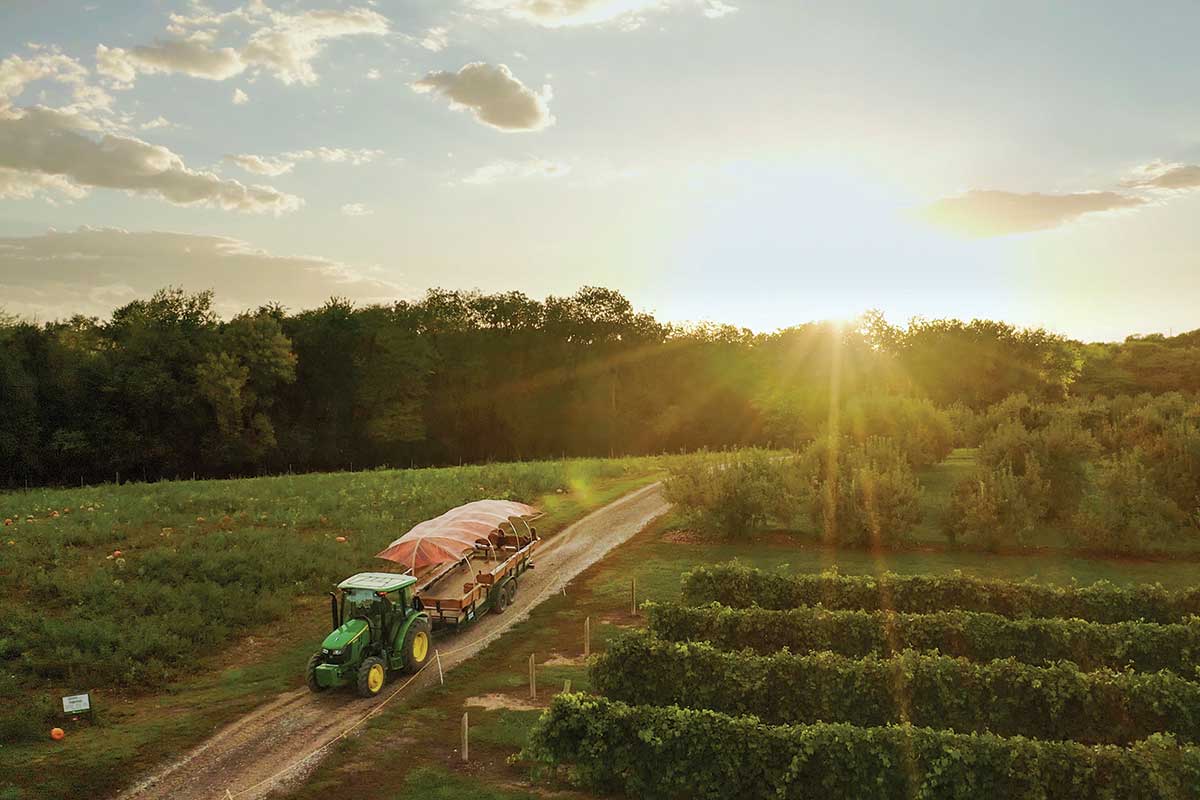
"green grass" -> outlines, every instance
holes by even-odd
[[[0,591],[15,601],[0,621],[0,789],[22,799],[102,796],[278,692],[301,684],[304,662],[326,626],[325,591],[339,579],[361,569],[380,569],[372,555],[417,521],[479,497],[505,497],[533,502],[546,511],[538,530],[549,535],[598,506],[655,479],[661,472],[659,459],[597,459],[406,471],[381,471],[223,481],[183,482],[34,491],[0,496],[0,517],[19,515],[22,521],[4,529],[4,561],[0,563]],[[91,689],[99,712],[97,726],[67,724],[68,738],[56,744],[48,739],[57,695]],[[138,658],[161,641],[178,643],[178,652],[161,647],[150,657]],[[120,548],[125,568],[107,555]],[[130,645],[125,651],[104,646],[113,641]]]
[[[483,780],[465,777],[443,769],[423,766],[414,769],[407,775],[400,793],[392,796],[397,800],[485,800],[542,800],[542,795],[493,787]]]
[[[970,475],[976,467],[977,448],[957,448],[942,462],[917,471],[917,476],[924,490],[921,504],[922,520],[912,533],[914,540],[921,542],[933,542],[944,543],[946,539],[941,527],[954,487],[962,480]]]

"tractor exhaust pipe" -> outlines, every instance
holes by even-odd
[[[331,611],[332,629],[335,630],[339,627],[338,601],[336,593],[333,592],[329,592],[331,603]]]

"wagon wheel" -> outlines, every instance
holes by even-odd
[[[493,590],[496,596],[492,608],[493,612],[497,614],[503,614],[508,604],[508,587],[500,587]]]

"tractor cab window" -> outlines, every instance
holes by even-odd
[[[368,590],[350,590],[345,594],[344,605],[344,619],[348,620],[355,617],[373,618],[378,617],[380,611],[376,604],[380,601],[373,592]]]

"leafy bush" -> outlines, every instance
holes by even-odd
[[[757,449],[743,449],[720,454],[703,453],[677,458],[668,467],[669,474],[664,484],[666,498],[675,505],[687,523],[698,530],[727,536],[752,531],[766,524],[769,519],[788,514],[788,509],[801,501],[790,493],[796,488],[795,480],[785,480],[785,474],[790,471],[793,459]]]
[[[869,656],[856,660],[832,653],[799,655],[784,651],[766,656],[722,651],[705,642],[666,642],[636,630],[611,642],[606,652],[591,662],[591,685],[609,698],[635,704],[675,705],[739,715],[754,715],[771,724],[842,722],[868,727],[910,722],[917,726],[1092,743],[1126,744],[1160,732],[1171,733],[1190,743],[1200,742],[1200,685],[1169,672],[1139,673],[1102,670],[1084,672],[1068,661],[1040,668],[1009,659],[975,663],[965,659],[907,651],[888,658]]]
[[[909,465],[916,468],[938,463],[948,456],[954,445],[955,434],[951,416],[926,399],[900,395],[872,394],[853,397],[847,403],[839,418],[838,430],[858,444],[864,444],[875,438],[887,438],[894,443]]]
[[[1087,465],[1099,452],[1099,446],[1091,434],[1072,416],[1059,412],[1049,413],[1042,427],[1030,431],[1018,420],[1001,423],[983,441],[979,449],[978,462],[986,468],[1007,469],[1020,478],[1030,477],[1031,484],[1024,493],[1028,499],[1035,500],[1040,519],[1068,519],[1077,507],[1088,482]],[[1038,497],[1028,497],[1035,485],[1042,490]]]
[[[1008,464],[994,468],[981,468],[955,486],[943,522],[943,528],[951,544],[961,544],[993,550],[1025,546],[1030,535],[1043,515],[1048,489],[1037,461],[1030,461],[1022,475],[1016,475]]]
[[[1162,494],[1150,470],[1142,461],[1140,451],[1135,451],[1104,460],[1097,471],[1095,485],[1086,496],[1070,527],[1071,538],[1076,544],[1091,550],[1114,553],[1143,553],[1161,549],[1173,541],[1178,541],[1187,523],[1185,515],[1171,499]]]
[[[1007,617],[1052,617],[1075,618],[1104,623],[1142,620],[1157,623],[1175,623],[1200,613],[1200,588],[1170,592],[1158,584],[1121,587],[1102,581],[1086,586],[1058,586],[972,577],[956,571],[950,574],[903,576],[888,572],[880,576],[843,575],[836,572],[790,575],[756,569],[733,563],[697,567],[683,576],[682,587],[683,601],[690,605],[706,605],[712,602],[739,608],[756,606],[775,610],[819,605],[836,610],[855,609],[923,613],[954,609],[991,613]]]
[[[825,437],[811,444],[799,458],[799,468],[807,483],[806,502],[811,520],[827,543],[848,544],[894,545],[906,541],[912,529],[921,519],[921,487],[899,447],[891,439],[872,437],[859,444],[848,438]]]
[[[570,766],[576,778],[590,788],[648,800],[690,798],[725,800],[735,786],[737,797],[749,800],[836,800],[938,798],[950,800],[1189,800],[1200,785],[1200,749],[1179,746],[1168,736],[1155,736],[1127,748],[1001,737],[989,734],[964,735],[903,725],[875,728],[823,723],[806,726],[768,726],[754,718],[667,707],[631,706],[603,698],[560,694],[538,723],[520,756],[542,764]]]
[[[657,637],[671,641],[708,641],[720,650],[732,651],[747,648],[764,655],[786,648],[793,652],[831,651],[848,657],[885,656],[904,649],[934,651],[979,662],[1012,657],[1025,664],[1042,665],[1062,660],[1074,662],[1085,671],[1104,667],[1151,672],[1167,669],[1189,678],[1200,677],[1200,618],[1184,624],[1163,625],[1138,622],[1101,624],[1072,619],[1012,619],[989,613],[953,611],[914,614],[885,611],[833,611],[810,607],[782,610],[756,608],[733,609],[715,604],[698,608],[671,604],[647,604],[649,630]]]

